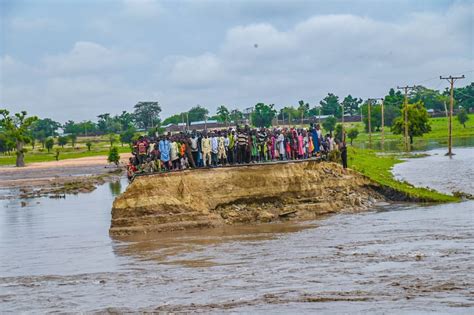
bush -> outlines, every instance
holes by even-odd
[[[114,163],[117,167],[118,165],[120,160],[120,156],[117,147],[112,147],[109,152],[108,158],[108,162],[110,163]]]
[[[62,147],[68,143],[68,137],[64,136],[60,136],[59,138],[58,136],[57,143],[57,144],[61,146]]]
[[[352,130],[351,128],[347,134],[347,136],[350,140],[351,146],[352,144],[354,139],[358,137],[359,131],[356,129],[358,128],[352,128]]]

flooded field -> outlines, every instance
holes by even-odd
[[[418,187],[429,187],[442,192],[450,194],[454,192],[462,192],[474,194],[474,180],[472,176],[474,175],[474,148],[454,148],[452,158],[445,156],[447,149],[437,149],[429,151],[430,156],[424,158],[414,159],[410,159],[408,163],[403,163],[395,165],[393,172],[397,179],[407,181]]]
[[[111,239],[108,235],[112,198],[127,186],[125,181],[101,186],[92,193],[58,199],[0,200],[0,312],[51,311],[161,311],[220,313],[352,313],[356,312],[391,313],[474,313],[474,201],[442,205],[414,205],[396,204],[383,206],[366,213],[329,216],[316,221],[297,223],[285,223],[150,235]],[[437,179],[442,178],[449,183],[445,191],[463,191],[473,194],[472,178],[474,174],[471,162],[474,149],[454,150],[458,154],[450,160],[440,154],[408,161],[394,169],[397,176],[423,186],[429,185],[439,189],[446,187]]]

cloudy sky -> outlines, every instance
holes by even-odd
[[[278,107],[296,104],[301,98],[315,106],[329,91],[343,97],[349,94],[363,98],[383,96],[389,88],[399,85],[422,84],[432,88],[444,89],[448,83],[439,80],[439,75],[465,74],[467,78],[458,84],[465,85],[474,81],[474,1],[420,0],[381,1],[255,0],[188,1],[122,0],[0,0],[0,107],[16,111],[25,109],[30,113],[62,121],[92,119],[104,112],[115,114],[125,110],[131,111],[135,102],[147,100],[158,100],[163,108],[162,118],[199,104],[213,111],[221,104],[242,109],[260,102],[273,103]]]

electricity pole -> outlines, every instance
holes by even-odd
[[[381,98],[381,147],[383,151],[384,149],[384,98]]]
[[[345,135],[344,120],[344,106],[345,105],[341,104],[342,114],[341,118],[342,117],[341,123],[342,121],[342,141],[345,142]]]
[[[445,79],[446,80],[450,83],[450,106],[448,124],[448,152],[446,155],[452,156],[453,155],[452,150],[452,118],[453,114],[454,96],[454,82],[459,79],[463,79],[466,77],[463,75],[459,77],[454,77],[450,75],[449,77],[445,77],[441,76],[440,77],[441,80]]]
[[[410,86],[406,85],[408,86],[402,87],[397,86],[397,89],[402,90],[404,90],[404,134],[405,150],[407,151],[409,150],[408,133],[408,91],[416,88],[414,87],[416,86]]]
[[[368,120],[368,124],[369,142],[369,148],[371,148],[372,140],[371,131],[372,133],[371,124],[371,103],[373,99],[368,98],[370,99],[367,100],[368,110],[368,117],[367,115]]]

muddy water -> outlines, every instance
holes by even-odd
[[[312,313],[320,311],[327,313],[381,312],[400,313],[474,313],[474,201],[443,205],[428,206],[399,204],[380,207],[370,212],[353,215],[337,215],[299,224],[286,223],[153,235],[115,239],[109,238],[107,232],[110,222],[110,209],[113,196],[124,188],[124,183],[104,185],[92,193],[57,200],[44,198],[26,201],[0,200],[0,312],[44,311],[199,311],[209,313]],[[453,183],[451,189],[462,190],[467,187],[462,180],[456,188],[455,172],[446,172],[445,177]],[[458,169],[463,156],[461,152],[442,168]],[[429,158],[408,161],[407,165],[421,160],[435,168],[441,161]],[[464,177],[473,178],[472,169],[466,168]],[[398,176],[410,176],[401,169],[397,169]]]

